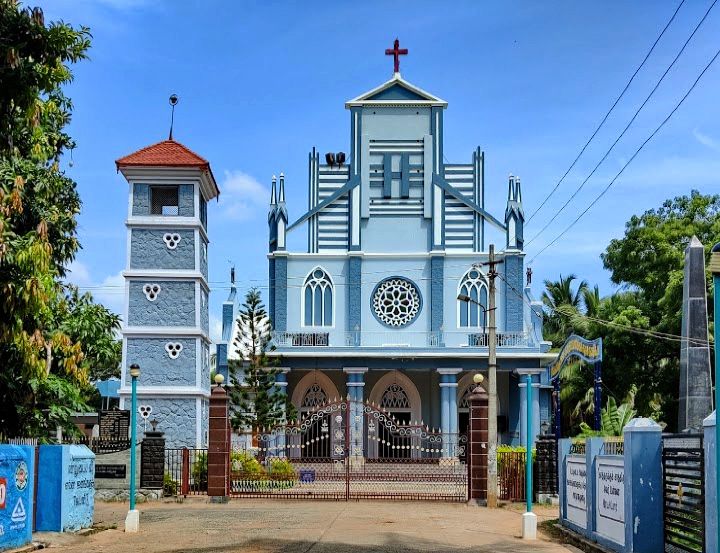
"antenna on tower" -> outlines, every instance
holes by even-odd
[[[171,116],[171,122],[169,134],[169,140],[173,140],[174,113],[175,107],[179,101],[179,97],[175,94],[171,94],[169,98],[169,102],[172,107]]]

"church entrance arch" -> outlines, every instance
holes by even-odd
[[[395,369],[381,377],[372,390],[369,397],[371,404],[378,406],[380,410],[388,414],[396,424],[398,428],[422,425],[421,416],[421,399],[417,388],[410,378]],[[421,452],[416,439],[411,432],[394,431],[390,426],[378,425],[377,431],[368,433],[367,455],[369,459],[387,460],[419,458]],[[370,431],[371,427],[371,418],[364,422]]]
[[[290,453],[291,457],[318,461],[329,460],[340,455],[336,451],[336,442],[340,439],[343,432],[342,423],[337,421],[330,413],[321,413],[316,417],[311,416],[324,406],[332,402],[337,402],[340,398],[337,388],[329,377],[320,371],[315,370],[304,376],[294,388],[291,400],[298,412],[299,421],[306,421],[306,428],[301,435],[290,435]]]

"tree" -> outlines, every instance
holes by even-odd
[[[120,329],[120,316],[109,311],[104,305],[94,303],[91,295],[87,293],[81,295],[75,286],[69,286],[61,309],[56,310],[61,316],[57,322],[58,327],[74,342],[81,344],[83,353],[82,368],[88,371],[89,377],[92,381],[102,380],[112,377],[119,378],[122,353],[122,342],[118,338],[118,333]]]
[[[285,392],[276,386],[276,377],[279,373],[280,369],[270,361],[266,354],[269,348],[270,336],[270,322],[258,290],[254,288],[247,292],[237,322],[240,331],[234,342],[240,360],[228,360],[231,377],[229,385],[231,409],[231,424],[234,429],[249,429],[254,433],[264,429],[270,429],[295,417],[295,408],[289,401]]]
[[[580,309],[583,296],[587,288],[587,281],[581,281],[577,289],[573,289],[573,282],[578,278],[573,273],[566,277],[560,276],[559,281],[544,280],[545,290],[542,295],[542,300],[545,307],[544,314],[544,332],[546,339],[552,340],[554,348],[562,345],[572,331],[572,326],[568,324],[568,318],[573,316]]]
[[[16,407],[3,409],[0,421],[0,432],[9,435],[43,435],[58,425],[70,428],[70,414],[84,408],[89,393],[88,362],[104,357],[107,347],[89,341],[100,335],[105,342],[113,327],[87,334],[76,324],[75,313],[70,306],[75,300],[69,297],[61,279],[79,247],[76,234],[77,218],[81,205],[74,181],[60,170],[59,162],[66,149],[75,146],[65,129],[71,118],[72,104],[61,88],[73,79],[69,65],[85,58],[90,44],[88,28],[76,29],[64,23],[45,23],[41,9],[22,9],[14,0],[0,0],[0,180],[0,367],[0,405]],[[81,301],[90,304],[89,297]]]

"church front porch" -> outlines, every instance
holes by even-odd
[[[348,407],[348,432],[340,432],[338,426],[345,423],[345,417],[334,417],[329,410],[304,430],[306,439],[291,437],[286,439],[309,443],[303,448],[288,448],[290,457],[331,459],[341,453],[337,437],[348,433],[354,448],[350,453],[372,462],[387,460],[428,460],[451,457],[456,458],[464,454],[464,442],[469,420],[468,396],[475,387],[473,376],[480,372],[487,378],[487,370],[479,371],[448,367],[378,368],[347,366],[333,369],[285,368],[279,376],[279,386],[284,387],[301,420],[306,420],[326,406],[343,402]],[[525,434],[524,420],[525,404],[524,384],[513,370],[497,370],[498,443],[516,445],[523,443]],[[535,415],[534,435],[550,425],[550,389],[539,369],[534,377],[536,391],[532,407]],[[426,438],[416,437],[421,428]]]

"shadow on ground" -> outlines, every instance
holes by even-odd
[[[230,553],[244,551],[282,553],[343,553],[347,552],[358,553],[418,553],[437,552],[458,553],[481,552],[514,553],[522,551],[542,551],[542,542],[537,542],[533,545],[528,545],[524,548],[524,544],[517,538],[514,543],[506,541],[487,544],[481,546],[463,547],[454,547],[440,542],[418,539],[413,539],[411,544],[406,536],[393,533],[385,533],[385,542],[373,545],[361,545],[337,542],[298,540],[285,540],[251,539],[238,544],[213,545],[188,549],[182,548],[183,553]]]

